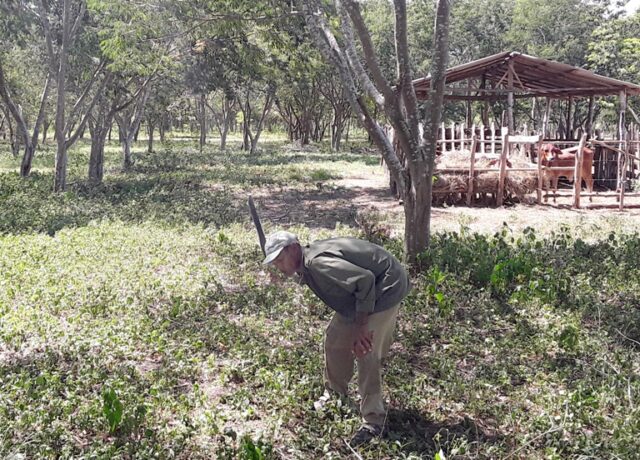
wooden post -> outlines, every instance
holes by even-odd
[[[474,193],[475,166],[475,152],[477,143],[477,139],[475,131],[472,136],[471,145],[470,164],[468,182],[468,188],[466,201],[468,206],[472,205],[471,204]]]
[[[626,180],[627,158],[625,154],[621,154],[621,185],[619,195],[619,210],[623,212],[624,206],[624,199],[626,184],[625,185]],[[624,151],[626,152],[626,148]]]
[[[579,209],[580,207],[580,198],[582,179],[581,173],[582,173],[583,154],[583,150],[586,143],[587,135],[585,132],[581,137],[576,154],[575,162],[574,177],[574,187],[573,194],[574,204],[574,208]]]
[[[535,131],[537,124],[537,113],[536,109],[537,103],[537,97],[534,96],[532,99],[531,112],[530,117],[532,121],[533,125],[533,130]],[[524,135],[529,135],[529,133],[525,131]]]
[[[513,62],[511,59],[508,63],[508,75],[507,79],[508,89],[507,100],[508,104],[507,109],[507,119],[509,132],[512,133],[514,132],[514,115],[513,111],[514,107],[514,97],[513,93],[514,73]]]
[[[465,133],[467,125],[466,121],[461,124],[460,129],[460,152],[464,151],[465,147]]]
[[[619,113],[618,136],[619,143],[618,146],[619,150],[624,150],[625,130],[625,119],[627,104],[626,91],[622,90],[619,95]],[[621,208],[622,211],[622,204],[625,173],[623,169],[623,157],[622,153],[618,152],[617,190],[619,193],[618,201],[619,199]]]
[[[471,136],[470,141],[471,145],[470,148],[474,147],[473,143],[473,139],[475,135],[476,137],[476,126],[474,122],[471,127]]]
[[[471,125],[473,121],[472,118],[472,104],[470,99],[469,98],[466,102],[466,121],[467,125]],[[471,96],[472,79],[470,78],[468,79],[467,80],[467,96]]]
[[[506,163],[508,155],[509,147],[509,133],[508,129],[503,128],[502,135],[502,151],[500,161],[500,169],[498,186],[497,197],[497,206],[502,206],[504,198],[504,188],[506,173]]]
[[[491,153],[494,154],[495,154],[495,122],[492,121],[491,124]]]
[[[480,141],[481,139],[480,146],[480,150],[483,155],[485,152],[485,126],[483,123],[480,127]]]
[[[451,136],[451,151],[453,152],[455,149],[455,122],[452,122],[450,130]]]
[[[540,140],[537,144],[537,150],[536,154],[537,158],[538,174],[538,178],[537,201],[540,206],[542,203],[542,194],[544,183],[544,174],[541,161],[541,151],[542,143],[544,138],[544,134],[540,135]]]
[[[572,138],[572,128],[571,117],[573,98],[572,96],[569,96],[568,100],[566,118],[566,134],[565,139],[567,140],[571,140]]]
[[[447,150],[446,145],[446,133],[445,124],[443,121],[441,124],[441,150],[444,154]]]
[[[549,131],[548,127],[549,123],[550,111],[552,100],[548,97],[546,97],[546,102],[545,111],[543,119],[542,132],[543,138],[549,138]]]
[[[589,98],[588,109],[588,114],[586,124],[586,132],[588,136],[590,140],[592,136],[593,116],[594,102],[594,97],[592,94]]]

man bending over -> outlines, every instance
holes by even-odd
[[[357,238],[333,238],[315,242],[302,248],[295,234],[280,230],[268,236],[265,247],[266,257],[263,264],[272,265],[288,276],[296,275],[328,306],[336,311],[326,330],[324,344],[325,365],[324,372],[325,388],[343,395],[347,395],[349,382],[354,374],[354,358],[358,364],[358,388],[361,399],[360,408],[363,424],[351,440],[351,446],[363,444],[384,433],[386,414],[382,393],[381,361],[386,357],[391,345],[400,303],[409,291],[410,285],[406,271],[394,256],[379,246]]]

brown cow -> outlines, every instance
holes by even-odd
[[[561,167],[572,168],[565,170],[546,170],[546,177],[550,179],[555,195],[557,192],[557,186],[559,177],[564,177],[573,182],[575,169],[577,147],[561,150],[553,144],[548,143],[541,145],[540,154],[540,160],[543,166],[554,167]],[[594,180],[592,174],[594,151],[584,146],[582,153],[583,160],[581,170],[581,176],[585,183],[590,193],[592,193]],[[554,203],[557,199],[554,195]],[[588,200],[592,201],[591,195]],[[545,197],[545,202],[549,199]]]

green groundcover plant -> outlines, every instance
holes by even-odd
[[[307,290],[291,282],[274,281],[260,264],[261,254],[245,206],[247,193],[280,198],[342,192],[333,183],[355,171],[365,175],[377,168],[377,158],[358,153],[295,152],[275,142],[257,158],[237,152],[198,151],[178,142],[166,144],[154,154],[137,152],[133,172],[120,172],[116,146],[109,146],[104,184],[92,187],[84,181],[87,146],[82,144],[70,155],[70,186],[64,194],[51,193],[53,151],[38,155],[31,178],[19,179],[14,161],[4,144],[0,157],[0,458],[219,458],[224,459],[357,458],[345,442],[359,423],[358,413],[345,401],[335,401],[318,413],[311,403],[322,393],[321,333],[331,313]],[[640,235],[604,225],[589,231],[561,225],[546,234],[533,227],[517,233],[506,226],[493,235],[471,233],[467,228],[434,235],[432,248],[423,255],[426,271],[411,275],[415,288],[404,303],[386,374],[390,435],[356,451],[361,458],[487,458],[639,458],[640,411]],[[305,240],[338,235],[369,237],[401,257],[402,242],[385,230],[384,214],[364,223],[350,207],[337,224],[295,222],[293,229]]]

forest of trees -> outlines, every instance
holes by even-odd
[[[328,140],[333,150],[338,151],[351,126],[362,126],[384,157],[404,196],[408,228],[428,228],[428,216],[420,213],[431,185],[420,180],[434,154],[435,127],[441,119],[439,103],[421,112],[410,86],[411,79],[502,51],[517,51],[593,70],[600,74],[640,84],[640,13],[627,14],[618,1],[545,0],[541,2],[482,0],[390,2],[386,0],[320,2],[300,2],[277,0],[189,1],[65,0],[7,0],[0,8],[0,136],[9,142],[14,156],[22,156],[20,175],[27,177],[40,144],[53,141],[57,145],[54,190],[65,190],[68,151],[80,138],[91,139],[91,153],[87,170],[90,184],[102,182],[105,142],[116,135],[122,147],[122,166],[126,171],[135,161],[131,146],[142,130],[151,151],[157,135],[162,142],[168,130],[197,132],[200,149],[214,136],[221,150],[226,148],[228,132],[242,132],[242,149],[255,154],[264,129],[285,131],[289,139],[303,144]],[[393,126],[412,167],[404,166],[380,129],[385,123]],[[613,100],[602,98],[595,109],[600,119],[615,124],[616,111]],[[468,108],[455,102],[444,107],[443,121],[463,121]],[[533,117],[532,100],[517,102],[516,115],[522,123]],[[416,124],[421,121],[436,123],[420,137]],[[408,241],[413,255],[429,241]],[[584,107],[576,105],[573,122],[579,126]],[[502,111],[497,103],[490,115],[499,123]],[[443,33],[440,46],[433,40],[439,23]],[[639,113],[638,102],[631,100],[631,113]]]

